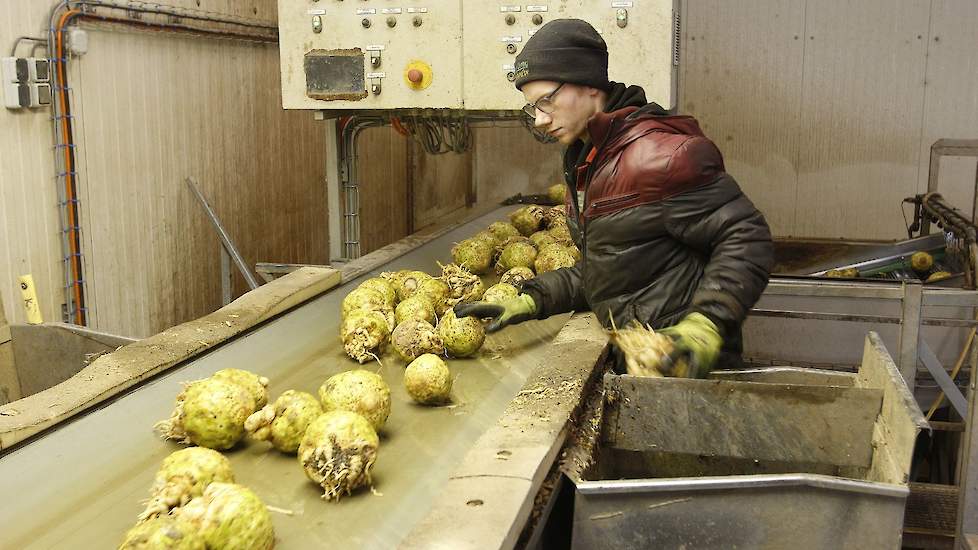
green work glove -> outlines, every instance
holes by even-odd
[[[675,365],[680,366],[680,359],[685,358],[687,363],[687,367],[678,369],[675,375],[690,378],[698,378],[703,376],[711,370],[719,355],[723,340],[716,325],[703,314],[694,312],[687,315],[677,324],[658,331],[662,334],[668,335],[674,340],[675,350],[670,356]]]
[[[495,332],[507,326],[535,318],[537,310],[533,298],[526,294],[520,294],[515,297],[506,299],[498,303],[484,302],[475,302],[456,305],[453,310],[457,318],[472,316],[482,319],[492,318],[491,322],[487,324],[485,328],[486,332]]]

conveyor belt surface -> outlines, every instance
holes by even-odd
[[[135,521],[162,459],[182,446],[160,440],[152,430],[154,422],[168,417],[182,382],[202,378],[224,367],[246,368],[270,378],[272,399],[288,388],[314,392],[328,376],[358,366],[344,355],[338,336],[340,300],[363,279],[385,270],[417,268],[436,274],[436,261],[449,262],[451,245],[502,218],[509,209],[501,209],[462,226],[367,275],[346,284],[273,321],[15,449],[0,458],[0,524],[2,548],[113,548]],[[456,378],[453,406],[430,408],[413,405],[402,386],[403,363],[388,355],[381,369],[376,363],[363,366],[380,372],[391,386],[393,405],[390,419],[381,434],[381,445],[373,479],[378,495],[363,490],[334,504],[321,501],[319,488],[307,480],[296,458],[273,451],[266,443],[245,442],[227,453],[238,482],[254,489],[266,504],[292,513],[272,513],[279,550],[334,546],[340,548],[393,548],[427,512],[431,502],[468,448],[499,416],[543,357],[543,350],[569,317],[563,315],[539,322],[531,322],[490,337],[478,358],[448,361]]]

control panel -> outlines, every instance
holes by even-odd
[[[5,57],[0,59],[0,79],[2,83],[5,108],[11,109],[46,107],[51,104],[50,69],[49,60],[40,58],[25,58]]]
[[[678,64],[678,0],[537,0],[533,3],[515,3],[504,0],[380,0],[278,0],[283,106],[288,109],[369,110],[428,108],[479,110],[518,110],[524,103],[523,96],[513,87],[515,58],[528,39],[547,22],[559,18],[581,18],[594,25],[609,46],[609,76],[612,80],[644,86],[649,99],[668,108],[674,106]]]
[[[600,0],[539,0],[533,4],[502,2],[467,2],[463,17],[463,46],[466,56],[463,92],[465,108],[475,110],[521,108],[524,98],[511,83],[515,79],[514,62],[526,41],[546,22],[556,19],[572,18],[585,20],[599,32],[609,48],[609,78],[614,81],[643,86],[649,100],[668,108],[675,104],[675,87],[679,56],[674,56],[674,42],[678,37],[678,6],[671,0],[644,0],[622,1]]]
[[[281,64],[284,107],[296,109],[339,109],[462,108],[462,76],[461,3],[457,0],[419,0],[403,4],[390,0],[280,0],[278,4]]]

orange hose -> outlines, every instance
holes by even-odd
[[[391,122],[394,129],[400,134],[405,137],[409,135],[409,132],[405,126],[401,122],[398,117],[392,117]]]
[[[63,29],[70,18],[82,12],[78,10],[69,10],[61,16],[55,29],[56,47],[56,60],[60,76],[60,85],[57,90],[62,114],[61,125],[65,159],[65,191],[68,213],[68,238],[71,257],[71,271],[73,291],[77,310],[76,321],[78,325],[86,325],[85,312],[83,308],[81,282],[81,269],[78,245],[76,241],[80,239],[77,230],[76,194],[70,148],[71,142],[69,132],[67,105],[66,86],[67,78],[64,60]]]

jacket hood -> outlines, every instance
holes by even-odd
[[[619,146],[655,131],[673,134],[696,136],[703,136],[702,131],[694,117],[683,115],[656,115],[652,109],[628,107],[609,113],[599,113],[593,116],[588,122],[588,131],[594,146],[600,149],[610,146]]]

